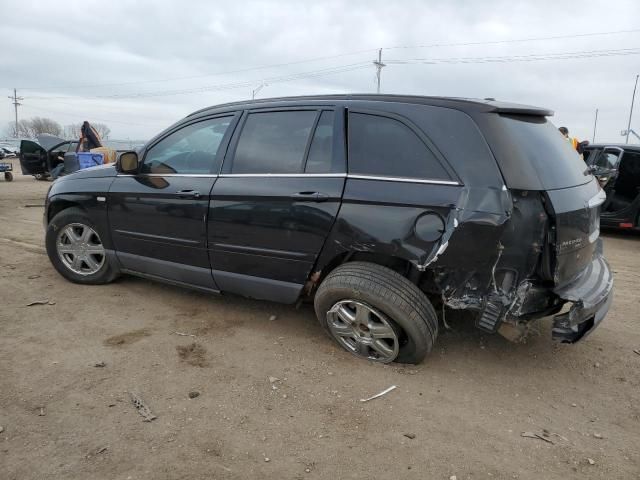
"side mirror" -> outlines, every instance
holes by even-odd
[[[128,174],[134,174],[138,173],[139,163],[138,154],[134,151],[129,151],[121,154],[119,158],[116,163],[116,168],[118,172]]]

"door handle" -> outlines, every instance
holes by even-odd
[[[183,197],[200,198],[201,195],[199,191],[191,190],[181,190],[176,192],[177,196]]]
[[[307,191],[303,192],[293,193],[290,197],[295,200],[304,201],[323,202],[329,200],[329,195],[325,193],[317,192],[310,192]]]

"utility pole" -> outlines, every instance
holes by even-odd
[[[14,95],[12,96],[8,96],[9,99],[11,99],[14,106],[15,114],[15,130],[14,134],[15,138],[18,138],[19,134],[18,133],[18,107],[22,104],[18,102],[25,99],[23,97],[19,97],[18,98],[16,89],[14,87]]]
[[[598,115],[598,109],[596,109],[595,112],[595,118],[594,123],[593,136],[592,143],[595,143],[596,134]]]
[[[382,68],[386,66],[386,64],[382,63],[382,48],[380,48],[378,52],[378,59],[373,61],[374,66],[376,67],[377,88],[377,92],[379,95],[380,91],[381,73]]]
[[[256,94],[262,89],[269,85],[266,83],[262,83],[256,88],[252,90],[252,100],[255,99]]]
[[[628,125],[626,133],[626,139],[625,143],[628,144],[630,131],[631,131],[631,125],[633,109],[636,91],[637,86],[640,75],[636,75],[635,83],[632,98],[628,123]]]

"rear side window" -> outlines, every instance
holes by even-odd
[[[288,111],[286,112],[266,112],[249,114],[239,139],[232,166],[232,173],[242,174],[247,173],[257,174],[264,173],[302,173],[307,143],[317,115],[317,111]]]
[[[348,159],[349,173],[368,175],[426,179],[449,179],[449,176],[436,157],[415,132],[406,125],[396,119],[368,114],[350,113],[348,125],[349,155]]]

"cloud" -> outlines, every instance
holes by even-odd
[[[371,92],[375,90],[373,61],[377,48],[520,39],[633,29],[640,12],[639,2],[628,0],[606,2],[568,0],[564,2],[458,1],[436,3],[413,0],[398,2],[357,0],[305,2],[283,0],[220,2],[200,0],[181,2],[122,1],[107,3],[90,0],[58,2],[4,0],[0,9],[3,18],[11,18],[1,30],[7,47],[0,54],[0,85],[8,96],[14,86],[25,99],[19,112],[22,117],[47,116],[66,124],[88,119],[109,124],[114,138],[148,138],[190,112],[208,105],[247,98],[264,79],[339,66],[369,62],[369,68],[283,82],[273,82],[261,90],[260,97],[338,92]],[[640,55],[508,63],[387,65],[382,74],[382,92],[495,98],[544,106],[556,111],[555,123],[566,125],[579,138],[591,138],[595,108],[600,108],[598,131],[599,140],[620,141],[619,131],[625,128],[632,88]],[[430,59],[525,55],[640,47],[640,32],[625,34],[511,43],[422,48],[385,48],[383,60]],[[8,99],[0,105],[0,125],[13,120],[13,107]],[[216,90],[211,86],[244,84],[241,88]],[[299,60],[345,55],[301,64]],[[158,95],[139,98],[113,98],[152,93]],[[277,63],[277,67],[245,70]],[[175,95],[176,90],[199,90]]]

